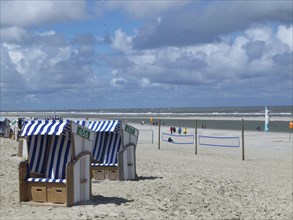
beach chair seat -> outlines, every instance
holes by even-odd
[[[113,164],[101,163],[91,163],[91,166],[106,167],[112,167],[110,166],[114,167],[118,167],[118,163]]]
[[[66,183],[66,179],[59,179],[43,178],[29,178],[28,177],[27,182],[36,182],[51,183],[64,183],[64,184]]]

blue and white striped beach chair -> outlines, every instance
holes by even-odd
[[[96,133],[96,134],[92,151],[92,174],[95,179],[103,179],[118,180],[119,178],[117,157],[118,153],[122,146],[121,135],[121,121],[117,120],[111,120],[107,121],[94,121],[89,124],[89,128]]]
[[[115,180],[122,180],[135,179],[137,175],[136,174],[136,166],[135,153],[138,136],[138,130],[127,124],[119,120],[110,120],[106,121],[94,121],[89,124],[89,128],[97,134],[94,139],[94,143],[92,151],[92,158],[93,160],[91,165],[93,178],[100,180],[106,179]]]
[[[43,121],[32,121],[26,122],[23,128],[21,136],[26,137],[28,144],[28,160],[21,162],[19,167],[20,193],[20,201],[23,202],[29,201],[45,203],[54,203],[67,205],[71,205],[81,199],[82,200],[85,198],[89,199],[90,191],[86,193],[87,195],[80,199],[81,192],[78,196],[74,194],[76,189],[86,179],[83,179],[79,182],[75,180],[74,175],[82,177],[84,173],[90,179],[90,172],[91,150],[93,134],[90,130],[68,120],[45,120]],[[86,138],[86,141],[79,141],[73,144],[74,140],[79,138]],[[77,146],[78,142],[88,146]],[[79,150],[84,148],[85,151]]]

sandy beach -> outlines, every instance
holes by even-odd
[[[281,133],[245,132],[245,160],[241,161],[241,148],[219,148],[198,146],[198,155],[194,155],[194,145],[179,145],[162,142],[160,151],[158,148],[157,126],[147,126],[135,125],[138,129],[143,130],[154,129],[154,144],[151,143],[151,132],[141,131],[137,152],[137,173],[139,177],[137,181],[93,181],[92,186],[93,197],[91,201],[70,207],[37,206],[19,205],[18,170],[18,164],[23,159],[18,157],[18,142],[10,139],[0,138],[1,152],[1,175],[1,202],[0,213],[1,219],[289,219],[293,219],[292,202],[292,146],[293,140],[289,141],[289,133]],[[236,135],[240,136],[239,132],[220,130],[207,130],[198,130],[198,134],[213,135]],[[168,132],[168,127],[162,127],[161,132]],[[193,133],[193,129],[189,129],[189,133]]]

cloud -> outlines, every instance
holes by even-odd
[[[292,52],[293,48],[293,35],[292,37],[293,30],[292,25],[288,27],[284,26],[280,26],[278,27],[277,36],[278,38],[283,44],[288,45]]]
[[[18,43],[22,42],[26,40],[30,37],[30,34],[24,29],[19,27],[13,26],[9,27],[5,27],[0,29],[1,31],[1,41],[4,42],[14,42]]]
[[[119,88],[123,87],[127,84],[127,80],[124,77],[120,76],[118,71],[117,70],[113,70],[111,74],[112,76],[112,78],[110,82],[110,86],[115,88]]]
[[[29,95],[25,95],[24,102],[28,103],[32,103],[37,102],[39,101],[38,97],[37,99],[35,94],[27,94]]]
[[[121,11],[128,15],[130,17],[137,19],[146,19],[155,18],[159,16],[161,13],[168,11],[178,10],[176,9],[181,8],[190,3],[187,1],[170,1],[166,0],[154,1],[134,1],[128,0],[130,1],[100,1],[95,3],[95,10],[98,15],[100,15],[106,12],[111,11]]]
[[[158,25],[161,23],[162,19],[161,17],[158,17],[156,18]]]
[[[69,60],[71,58],[76,54],[79,53],[73,49],[69,46],[66,47],[62,47],[58,49],[58,51],[55,56],[49,59],[49,65],[53,66],[61,62],[65,62]]]
[[[169,46],[184,46],[204,43],[216,41],[222,36],[241,30],[249,28],[252,24],[274,22],[274,21],[283,23],[288,25],[292,24],[292,2],[288,1],[217,1],[212,4],[200,2],[188,5],[175,11],[167,11],[161,14],[163,18],[158,26],[157,22],[151,21],[147,23],[139,30],[139,34],[134,39],[134,48],[139,49],[148,49]]]
[[[37,33],[38,35],[42,37],[47,36],[52,36],[56,34],[56,32],[52,30],[50,30],[45,32],[39,33]]]
[[[280,66],[284,65],[285,66],[289,66],[290,68],[290,63],[291,64],[292,64],[292,58],[293,58],[292,54],[293,52],[289,53],[291,52],[284,52],[286,53],[278,54],[277,54],[272,57],[273,61],[280,65]],[[288,72],[291,70],[289,68]],[[291,67],[293,66],[291,65]]]
[[[4,109],[19,108],[75,108],[136,107],[190,106],[245,104],[260,104],[264,99],[269,100],[271,104],[288,104],[293,96],[287,92],[292,90],[292,4],[288,1],[256,1],[185,1],[181,2],[165,1],[146,1],[142,2],[128,1],[121,2],[117,1],[94,2],[88,1],[57,2],[44,2],[44,7],[36,1],[23,1],[20,5],[1,1],[1,104]],[[79,27],[75,30],[78,34],[58,31],[60,27],[66,29],[66,23],[61,22],[84,19],[87,8],[94,5],[99,6],[105,17],[100,17],[91,22],[99,22],[101,18],[116,19],[124,14],[128,14],[127,23],[139,19],[138,29],[133,33],[132,25],[123,27],[120,23],[104,36],[98,31],[85,32]],[[43,25],[58,21],[58,26],[50,25]],[[6,13],[10,6],[11,14]]]
[[[247,44],[242,47],[245,49],[249,60],[251,61],[255,59],[261,58],[261,57],[263,54],[265,46],[265,42],[263,41],[258,41],[258,40],[256,41],[247,43]]]
[[[150,80],[144,77],[143,77],[140,82],[141,87],[146,88],[150,86]]]
[[[59,21],[64,22],[83,18],[85,16],[87,8],[86,1],[81,0],[79,1],[22,1],[1,1],[1,26],[9,26],[28,27]]]
[[[157,86],[151,88],[166,99],[160,90],[172,91],[185,96],[189,93],[196,93],[193,98],[206,97],[240,97],[244,95],[248,97],[261,97],[262,94],[268,94],[274,97],[281,96],[284,92],[284,88],[290,89],[292,78],[292,51],[290,42],[279,37],[280,31],[274,32],[272,27],[257,25],[249,28],[245,30],[232,39],[224,36],[219,42],[198,44],[182,47],[167,47],[152,49],[137,50],[134,48],[116,56],[112,56],[112,59],[107,59],[108,64],[117,70],[123,79],[128,79],[128,86],[133,86],[138,89],[135,83],[143,89],[149,88],[152,84]],[[291,29],[291,27],[279,26],[278,30],[286,31],[285,36]],[[121,59],[127,60],[132,65],[121,65]],[[287,91],[284,97],[288,97]],[[124,40],[128,38],[124,36]],[[121,41],[121,45],[125,44]]]
[[[127,35],[127,34],[120,29],[119,29],[115,31],[115,35],[113,40],[112,38],[112,42],[111,46],[115,49],[119,50],[125,53],[126,53],[132,49],[132,37],[128,36]]]
[[[5,105],[6,109],[11,108],[11,100],[14,100],[12,105],[20,107],[26,103],[35,103],[30,107],[38,106],[42,103],[46,105],[56,102],[62,105],[68,101],[68,97],[76,96],[76,100],[80,100],[82,96],[89,97],[91,92],[101,91],[99,94],[103,94],[102,90],[108,83],[105,78],[97,76],[98,69],[94,70],[95,60],[95,54],[91,53],[84,53],[83,49],[84,43],[76,41],[71,45],[72,40],[66,40],[62,36],[50,31],[45,32],[50,34],[42,34],[34,32],[28,33],[33,37],[34,41],[27,42],[13,43],[3,42],[1,45],[1,103]],[[99,81],[99,84],[92,82]]]

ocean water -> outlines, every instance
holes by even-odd
[[[161,119],[161,123],[167,126],[195,127],[195,119],[196,117],[198,129],[203,127],[214,129],[237,130],[241,130],[241,119],[245,118],[244,124],[245,130],[256,130],[258,126],[262,130],[264,130],[264,124],[265,106],[256,106],[252,107],[217,107],[195,108],[173,108],[125,109],[102,110],[98,111],[100,116],[104,116],[106,118],[113,118],[126,120],[130,122],[137,123],[143,121],[147,124],[150,124],[150,118],[154,118],[152,123],[157,123],[159,118]],[[267,106],[270,118],[269,129],[270,132],[290,132],[289,121],[293,120],[292,115],[292,106]],[[186,118],[183,121],[182,118]],[[277,117],[277,120],[273,119]]]
[[[257,117],[264,116],[265,110],[265,106],[253,106],[249,107],[201,107],[193,108],[195,107],[181,108],[142,108],[120,109],[119,108],[113,109],[105,109],[89,110],[85,110],[67,111],[73,114],[78,114],[85,113],[90,116],[91,115],[96,115],[108,117],[114,117],[112,116],[123,117],[207,117],[211,116],[216,117]],[[269,113],[270,117],[292,117],[293,106],[267,106]]]
[[[160,117],[162,124],[168,126],[195,127],[195,118],[197,121],[198,128],[204,127],[214,129],[241,130],[241,119],[245,117],[245,130],[255,130],[259,126],[263,131],[264,127],[265,106],[251,106],[249,107],[204,107],[172,108],[139,108],[121,109],[117,108],[113,109],[65,110],[55,110],[56,115],[65,118],[79,118],[93,120],[100,120],[105,119],[110,120],[119,119],[126,120],[130,122],[139,123],[143,120],[146,124],[150,124],[150,118],[153,118],[153,123],[157,123]],[[293,106],[267,106],[270,118],[269,129],[270,132],[290,132],[289,125],[289,121],[293,121]],[[54,115],[54,110],[48,110],[46,111],[17,112],[18,116],[31,117],[49,117]]]

